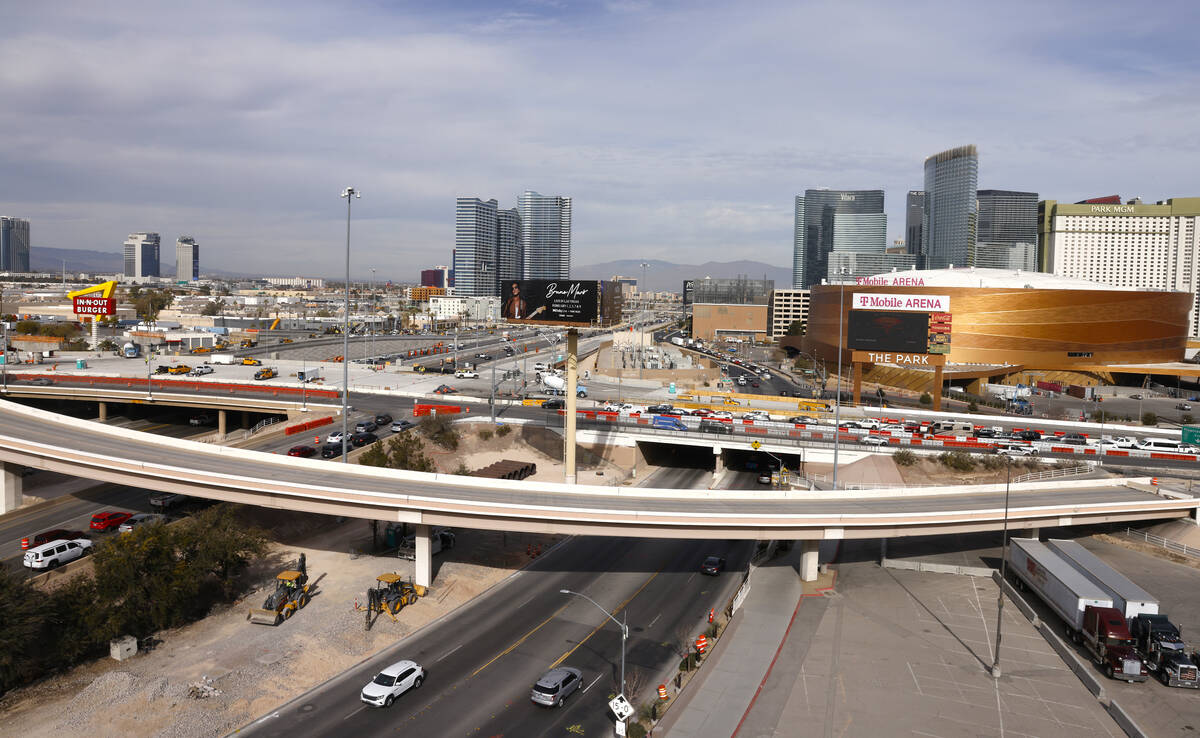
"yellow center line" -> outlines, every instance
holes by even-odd
[[[471,678],[477,675],[497,660],[509,653],[519,646],[540,629],[556,617],[568,607],[571,603],[567,602],[544,621],[532,629],[502,652],[498,654],[471,674]]]
[[[555,668],[568,658],[579,648],[583,645],[609,621],[605,618],[601,623],[574,647],[569,650],[551,664],[549,668]],[[619,613],[642,591],[646,588],[661,570],[653,574],[628,598],[615,608],[612,612],[614,616]]]

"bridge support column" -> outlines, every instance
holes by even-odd
[[[217,433],[218,440],[222,441],[225,440],[227,431],[227,411],[221,408],[218,412],[218,429]]]
[[[1040,539],[1040,528],[1031,528],[1026,531],[1028,537],[1036,540]]]
[[[241,411],[241,428],[245,430],[250,428],[249,419],[249,415],[248,411]]]
[[[99,422],[104,423],[107,421],[107,402],[98,402],[98,418]]]
[[[564,458],[565,484],[576,484],[576,424],[578,361],[578,329],[570,328],[567,332],[567,341],[565,362],[567,375],[566,382]]]
[[[863,366],[862,362],[852,362],[852,402],[856,406],[861,405],[862,374],[863,372]]]
[[[801,540],[801,551],[800,570],[801,580],[807,582],[816,581],[818,577],[819,553],[820,540]]]
[[[713,483],[716,483],[719,477],[725,470],[723,451],[721,447],[717,446],[713,446],[714,460]]]
[[[20,473],[21,469],[17,464],[0,462],[0,514],[11,512],[20,507],[23,501],[23,481]]]
[[[931,389],[932,401],[932,409],[935,411],[940,411],[942,402],[943,366],[939,364],[934,367],[934,375]]]
[[[415,534],[415,560],[414,583],[427,588],[431,586],[432,578],[432,563],[431,530],[429,525],[417,524]]]

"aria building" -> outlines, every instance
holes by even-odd
[[[156,278],[160,276],[160,238],[159,233],[145,232],[131,234],[124,243],[124,275],[128,278],[151,277]]]
[[[30,272],[30,224],[28,220],[20,218],[4,216],[0,218],[0,272]]]
[[[1001,190],[978,190],[977,195],[977,230],[976,243],[968,255],[967,265],[976,267],[1035,271],[1037,267],[1036,249],[1037,239],[1037,219],[1038,193]]]
[[[884,213],[884,194],[882,190],[848,190],[808,189],[804,195],[795,197],[793,276],[793,289],[802,289],[821,282],[828,274],[830,254],[835,251],[859,253],[883,253],[886,249],[886,217]]]
[[[518,204],[525,279],[569,279],[571,259],[572,200],[568,197],[542,195],[536,192],[527,190],[520,196]]]
[[[968,264],[968,255],[975,245],[977,233],[977,201],[978,155],[974,144],[947,150],[926,158],[924,165],[924,213],[922,221],[921,247],[925,268],[940,269],[955,265],[963,266]]]
[[[176,248],[176,281],[181,282],[199,281],[199,246],[191,236],[181,236],[177,239]]]
[[[456,293],[465,296],[499,296],[499,280],[522,278],[523,267],[520,216],[516,209],[500,209],[495,199],[484,201],[477,198],[458,198],[456,206],[456,226],[453,265]]]

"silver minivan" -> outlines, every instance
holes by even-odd
[[[537,704],[554,707],[561,707],[565,699],[580,687],[582,680],[582,675],[580,670],[570,667],[556,667],[546,672],[534,685],[531,692],[531,700]]]

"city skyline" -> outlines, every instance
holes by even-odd
[[[362,190],[352,222],[352,271],[415,278],[421,265],[444,262],[455,235],[447,203],[461,192],[522,192],[528,184],[573,196],[572,262],[582,264],[625,258],[712,260],[751,257],[780,265],[792,263],[793,196],[803,187],[884,189],[889,242],[905,237],[905,192],[922,189],[921,160],[930,153],[971,141],[985,159],[981,185],[1070,202],[1117,191],[1149,201],[1194,194],[1188,176],[1200,154],[1185,145],[1194,97],[1179,94],[1195,67],[1185,29],[1200,13],[1188,3],[1171,3],[1130,19],[1127,6],[1078,2],[1031,26],[1019,11],[989,21],[986,44],[962,30],[980,23],[975,6],[864,4],[761,4],[751,14],[713,3],[482,4],[335,8],[302,2],[172,8],[126,2],[105,9],[71,2],[9,8],[0,47],[5,168],[22,174],[0,183],[0,210],[33,223],[33,247],[111,249],[132,231],[204,233],[205,267],[268,272],[287,254],[302,252],[314,272],[336,275],[346,215],[337,194],[348,184]],[[802,75],[794,95],[782,96],[757,69],[836,69],[837,75]],[[479,81],[499,77],[522,81],[518,98]],[[1017,121],[993,115],[1002,103],[1025,112]],[[793,43],[800,28],[823,28],[808,44]],[[200,52],[181,55],[177,49],[195,39]],[[929,36],[945,40],[935,49],[920,41]],[[709,39],[698,56],[693,38]]]

